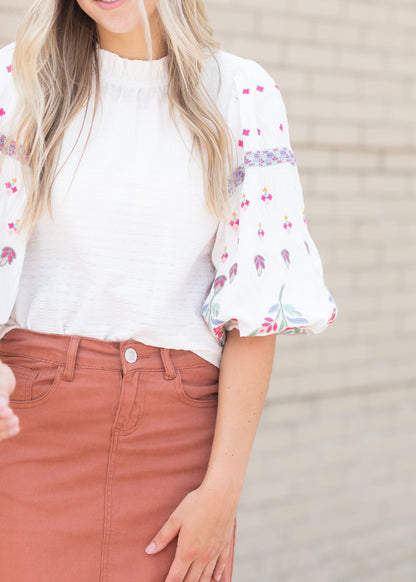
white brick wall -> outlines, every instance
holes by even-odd
[[[224,49],[258,61],[275,77],[285,99],[292,141],[302,181],[309,228],[321,254],[326,281],[340,309],[337,321],[320,336],[279,336],[271,386],[251,458],[240,506],[234,582],[416,582],[416,504],[413,500],[416,475],[416,317],[414,309],[416,292],[416,67],[416,3],[409,0],[205,0],[211,22]],[[0,46],[12,40],[28,0],[0,0]]]

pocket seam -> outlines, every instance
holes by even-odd
[[[176,368],[176,376],[172,380],[175,384],[176,391],[181,401],[191,406],[200,407],[213,407],[217,405],[218,401],[218,395],[213,398],[201,400],[190,397],[186,392],[183,385],[181,373],[181,368]],[[205,367],[203,364],[201,367]],[[198,367],[197,365],[193,367]]]
[[[39,406],[49,399],[51,395],[55,392],[62,379],[63,374],[64,370],[64,366],[59,365],[56,371],[54,379],[51,385],[45,394],[32,400],[14,400],[10,397],[10,404],[12,408],[30,408],[34,407]]]

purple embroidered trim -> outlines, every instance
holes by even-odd
[[[23,151],[23,145],[19,145],[20,154],[17,153],[17,144],[13,139],[6,150],[5,144],[7,137],[5,134],[0,134],[0,151],[4,151],[6,155],[7,155],[20,161],[22,159]],[[29,161],[29,156],[27,151],[24,155],[26,163]]]
[[[292,165],[296,165],[296,159],[293,151],[287,148],[274,148],[276,149],[257,151],[250,151],[245,154],[244,163],[237,167],[234,171],[231,177],[228,178],[228,192],[230,197],[233,193],[233,184],[236,188],[244,181],[246,168],[252,166],[259,166],[263,167],[281,163],[291,163]]]

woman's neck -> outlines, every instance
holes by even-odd
[[[144,31],[142,27],[130,31],[125,33],[114,33],[104,28],[97,24],[97,28],[100,47],[104,49],[117,54],[121,57],[131,59],[148,60],[149,58]],[[149,18],[149,22],[152,40],[153,60],[159,59],[167,55],[167,46],[162,33],[162,29],[159,17],[157,12]]]

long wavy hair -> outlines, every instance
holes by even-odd
[[[13,139],[25,150],[26,163],[22,163],[23,178],[27,194],[26,206],[19,224],[19,232],[24,231],[29,238],[34,226],[47,207],[52,218],[51,190],[56,176],[64,132],[71,121],[95,93],[93,116],[94,120],[100,97],[99,52],[99,39],[96,24],[80,7],[75,0],[33,0],[17,32],[12,64],[13,79],[18,95],[17,117],[4,145],[4,155]],[[178,111],[193,135],[192,153],[196,143],[202,162],[206,208],[220,219],[225,219],[229,211],[229,174],[233,168],[233,140],[228,127],[216,104],[200,81],[205,59],[215,54],[219,44],[213,37],[213,29],[209,26],[203,0],[155,0],[168,52],[167,56],[169,111],[175,123],[174,109]],[[141,13],[149,59],[152,59],[151,32],[143,0],[136,0]],[[4,156],[0,156],[0,170]]]

